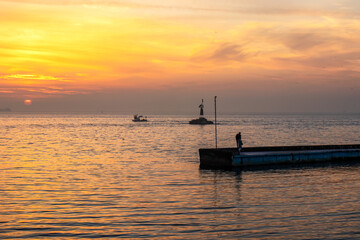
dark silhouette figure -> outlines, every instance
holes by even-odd
[[[240,154],[242,147],[243,143],[241,139],[241,132],[239,132],[236,136],[236,139],[237,147]]]
[[[204,107],[203,103],[203,99],[202,98],[202,102],[199,106],[200,110],[200,117],[204,115],[203,109]]]

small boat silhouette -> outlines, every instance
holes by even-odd
[[[131,121],[136,122],[147,122],[148,121],[146,116],[144,117],[141,115],[135,114],[134,117],[135,118]]]

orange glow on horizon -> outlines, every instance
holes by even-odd
[[[24,104],[28,106],[31,105],[32,105],[32,100],[28,99],[24,101]]]

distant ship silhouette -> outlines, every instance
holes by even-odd
[[[200,105],[199,104],[200,112],[200,117],[198,119],[194,119],[190,121],[189,120],[189,124],[196,124],[200,125],[213,124],[213,122],[208,120],[204,117],[202,116],[204,116],[204,112],[203,107],[204,109],[203,98],[202,101]]]
[[[133,120],[131,121],[136,122],[147,122],[147,117],[145,116],[146,117],[141,116],[143,115],[135,114]]]

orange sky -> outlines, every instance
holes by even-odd
[[[360,2],[353,0],[325,0],[315,1],[304,0],[299,3],[287,0],[261,0],[193,1],[155,0],[151,1],[111,0],[7,0],[0,0],[0,100],[7,103],[32,99],[40,102],[46,99],[64,99],[69,97],[111,93],[131,91],[142,91],[154,95],[169,92],[189,93],[189,89],[194,92],[192,97],[197,99],[217,93],[229,95],[229,102],[241,100],[235,95],[239,91],[246,91],[244,102],[259,96],[259,111],[261,111],[261,98],[276,99],[280,92],[287,92],[283,100],[296,95],[296,106],[303,104],[308,95],[321,98],[324,102],[339,90],[346,97],[360,95],[360,17]],[[355,105],[348,111],[357,111],[359,105]],[[200,88],[203,94],[194,94]],[[340,105],[333,111],[341,111]]]

